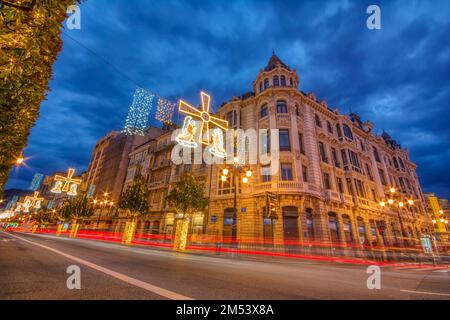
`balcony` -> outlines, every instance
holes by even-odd
[[[353,198],[351,195],[345,194],[340,194],[341,200],[344,204],[354,205]]]
[[[341,202],[341,198],[339,193],[332,190],[325,190],[324,194],[326,199],[330,201],[339,202]]]

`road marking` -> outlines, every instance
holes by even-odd
[[[115,278],[143,289],[154,293],[161,296],[174,300],[194,300],[194,299],[177,293],[142,281],[125,275],[106,268],[95,264],[88,261],[65,253],[58,250],[23,238],[12,234],[8,234],[8,235],[37,246],[41,247],[82,264],[96,270],[104,273]]]
[[[443,270],[438,270],[432,272],[445,273],[450,271],[445,269]]]
[[[442,293],[426,292],[419,291],[407,290],[399,290],[402,292],[414,293],[419,294],[437,295],[440,296],[450,296],[450,294]]]

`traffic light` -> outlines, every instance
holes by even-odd
[[[278,196],[275,194],[268,192],[266,192],[266,203],[267,217],[271,219],[278,219],[278,214],[277,216],[276,210],[278,206]]]

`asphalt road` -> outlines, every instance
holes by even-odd
[[[450,300],[450,274],[448,270],[420,269],[413,268],[405,269],[386,267],[381,267],[381,289],[369,290],[366,285],[367,279],[370,275],[366,273],[367,266],[293,260],[289,259],[277,261],[258,261],[241,258],[218,257],[165,251],[139,247],[127,247],[119,244],[88,240],[63,238],[45,235],[0,232],[0,299],[209,299],[229,300],[242,299],[440,299]],[[81,289],[68,289],[66,283],[68,277],[67,268],[71,265],[78,265],[81,271]]]

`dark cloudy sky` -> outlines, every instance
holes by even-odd
[[[443,197],[450,197],[450,111],[450,1],[444,1],[274,1],[257,0],[177,1],[163,0],[157,1],[113,1],[89,0],[81,6],[81,30],[65,30],[63,49],[54,67],[54,79],[50,82],[51,91],[41,107],[41,116],[33,129],[25,155],[30,157],[27,168],[13,169],[7,187],[28,187],[34,172],[47,174],[73,166],[79,171],[86,170],[95,141],[112,129],[122,129],[136,83],[146,87],[164,97],[175,100],[182,97],[194,103],[198,100],[198,92],[201,88],[212,94],[215,109],[224,101],[248,91],[259,69],[265,67],[273,48],[284,62],[297,70],[300,78],[300,89],[306,92],[313,91],[319,99],[325,99],[331,107],[338,106],[341,112],[348,113],[349,109],[374,122],[378,134],[383,128],[403,145],[409,148],[412,160],[418,164],[418,172],[424,191],[432,191]],[[382,30],[366,29],[366,9],[372,3],[381,7]]]

